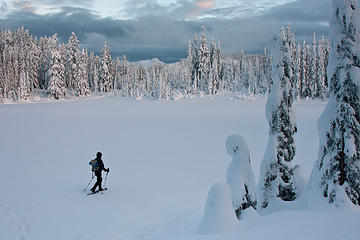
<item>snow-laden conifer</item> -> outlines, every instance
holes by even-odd
[[[33,93],[34,88],[40,89],[41,87],[39,80],[40,63],[41,57],[41,51],[39,47],[38,42],[36,38],[31,38],[31,40],[29,48],[30,54],[29,52],[30,57],[29,58],[29,73],[30,89]]]
[[[79,70],[81,61],[81,52],[79,46],[79,41],[75,33],[73,32],[72,32],[70,37],[66,46],[66,53],[67,57],[65,67],[66,67],[67,83],[67,87],[70,89],[78,89],[77,85],[79,71],[83,70]]]
[[[316,81],[317,77],[317,72],[318,72],[317,68],[318,60],[319,62],[317,48],[318,50],[317,44],[317,40],[316,35],[317,34],[313,33],[313,37],[310,54],[309,59],[310,57],[310,62],[308,72],[308,85],[307,87],[310,91],[307,97],[309,97],[313,99],[316,95],[318,85]]]
[[[256,187],[254,174],[251,166],[250,155],[248,147],[244,139],[239,135],[232,135],[227,137],[225,146],[228,153],[232,158],[232,161],[227,170],[227,182],[230,187],[231,191],[232,204],[238,219],[241,219],[241,214],[247,209],[252,207],[252,208],[256,209],[257,200],[256,199]]]
[[[60,50],[60,46],[58,44],[57,34],[55,34],[50,38],[51,47],[49,61],[49,68],[47,72],[48,83],[48,87],[47,89],[51,96],[55,98],[55,99],[59,99],[65,96],[66,92],[65,79],[65,69]]]
[[[330,99],[324,111],[319,120],[318,125],[320,140],[319,156],[313,170],[309,184],[310,196],[319,197],[320,194],[323,197],[330,203],[339,206],[349,203],[356,205],[360,205],[360,99],[360,14],[357,0],[333,0],[332,17],[330,24],[331,28],[331,50],[328,68],[328,73],[330,88]]]
[[[100,85],[100,91],[103,92],[109,92],[112,90],[113,84],[113,77],[111,73],[111,65],[112,63],[110,49],[105,41],[105,44],[102,50],[101,55],[100,71],[99,75]]]
[[[298,86],[298,92],[301,98],[303,98],[307,96],[308,94],[308,81],[307,83],[308,77],[307,79],[308,73],[308,59],[309,61],[308,52],[308,47],[306,44],[305,38],[302,42],[300,54],[300,76]]]
[[[273,59],[272,74],[273,83],[270,92],[266,105],[266,117],[269,123],[269,138],[266,152],[261,164],[260,177],[258,187],[258,200],[260,208],[266,208],[272,198],[276,197],[288,201],[296,199],[295,190],[294,167],[292,161],[295,155],[295,150],[294,135],[297,131],[294,114],[294,110],[292,105],[294,100],[292,83],[289,81],[292,77],[291,58],[291,54],[284,30],[283,28],[275,43],[275,47]]]
[[[198,78],[199,84],[199,90],[208,93],[208,89],[210,68],[210,52],[207,45],[207,41],[206,37],[205,28],[206,27],[202,26],[202,31],[199,44],[199,50],[198,48],[199,54],[199,80]]]
[[[317,70],[316,76],[316,80],[315,81],[317,86],[316,88],[316,92],[313,97],[324,99],[326,97],[327,93],[327,85],[326,64],[327,64],[326,60],[328,57],[326,43],[324,36],[323,35],[318,44],[317,52],[318,56],[317,58],[318,58],[316,70]]]
[[[295,95],[294,97],[300,98],[300,90],[299,90],[301,86],[301,81],[300,77],[301,73],[301,46],[299,42],[296,49],[296,55],[294,65],[294,71],[293,73],[294,77]]]
[[[78,67],[78,72],[76,76],[77,79],[76,84],[76,89],[79,96],[85,96],[90,94],[90,90],[89,85],[87,70],[87,54],[86,54],[84,49],[83,48],[82,52]]]

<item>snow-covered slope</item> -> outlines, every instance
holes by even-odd
[[[300,203],[293,203],[283,207],[286,211],[273,212],[263,216],[242,220],[234,231],[208,235],[195,234],[204,211],[209,189],[214,183],[226,181],[226,170],[231,161],[224,147],[225,138],[232,134],[241,134],[248,143],[255,179],[258,179],[260,162],[263,156],[268,135],[264,113],[265,101],[184,100],[165,102],[143,101],[109,97],[101,99],[29,104],[0,105],[0,163],[2,167],[0,178],[1,185],[0,210],[0,240],[64,240],[180,239],[288,239],[289,234],[295,239],[358,239],[360,232],[358,225],[360,213],[356,211],[344,212],[337,210],[312,210]],[[298,133],[296,137],[297,151],[295,162],[302,165],[307,179],[317,156],[318,140],[316,122],[324,107],[324,103],[297,102],[295,106],[297,110]],[[109,190],[101,194],[88,196],[82,192],[91,177],[89,162],[98,151],[102,152],[105,166],[111,168],[107,183]],[[339,224],[343,225],[342,232],[338,231]]]

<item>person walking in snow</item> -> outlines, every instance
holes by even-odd
[[[102,157],[102,153],[101,152],[97,152],[96,157],[96,167],[93,167],[92,171],[94,171],[95,175],[97,178],[97,180],[93,187],[89,190],[93,193],[97,192],[96,191],[97,186],[99,190],[99,191],[103,191],[102,184],[102,174],[101,176],[102,171],[109,172],[109,168],[106,169],[104,166],[104,164],[101,158]]]

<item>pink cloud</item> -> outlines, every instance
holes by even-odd
[[[212,8],[216,5],[215,4],[214,0],[200,0],[196,2],[195,5],[201,10],[207,10]]]
[[[202,11],[208,10],[213,8],[215,7],[215,3],[214,0],[196,0],[193,4],[194,9],[189,13],[187,17],[192,18],[194,18],[200,16]]]

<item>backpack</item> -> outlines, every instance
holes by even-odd
[[[92,167],[92,171],[94,171],[94,172],[99,170],[99,166],[100,167],[98,162],[95,158],[93,161],[92,159],[89,163],[89,165],[93,166]]]

